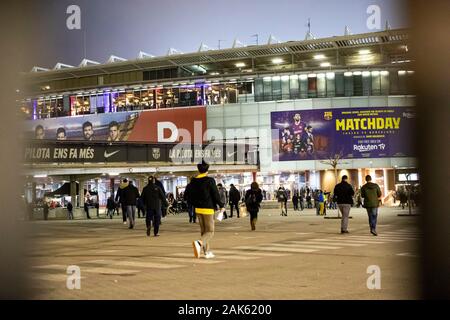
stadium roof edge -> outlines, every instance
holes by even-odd
[[[79,77],[96,74],[104,74],[108,69],[115,70],[122,69],[118,72],[136,71],[136,66],[142,69],[162,68],[225,61],[263,57],[268,55],[297,54],[305,52],[311,52],[329,49],[342,49],[395,43],[408,41],[409,35],[409,29],[403,28],[358,34],[339,36],[334,36],[325,38],[296,41],[288,41],[279,43],[256,45],[215,50],[201,51],[160,56],[154,57],[146,54],[136,59],[117,61],[124,58],[115,59],[114,63],[90,64],[70,68],[70,78],[77,76]],[[23,72],[24,75],[32,78],[37,77],[56,75],[67,73],[67,69],[52,70],[39,67],[38,73],[33,69],[34,72]]]

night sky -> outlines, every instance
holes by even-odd
[[[408,27],[407,16],[403,0],[390,1],[386,0],[257,0],[194,0],[188,1],[172,0],[40,0],[31,2],[24,14],[29,22],[29,32],[33,34],[30,56],[31,65],[23,67],[30,69],[34,65],[51,68],[58,62],[77,66],[84,57],[84,34],[86,38],[86,58],[103,63],[112,54],[129,59],[135,59],[141,50],[157,56],[165,55],[171,46],[185,53],[197,51],[202,42],[216,50],[218,46],[218,39],[222,40],[221,48],[230,48],[235,37],[247,45],[256,44],[255,34],[259,34],[259,44],[267,43],[270,33],[281,41],[304,40],[307,29],[307,20],[311,18],[312,33],[318,38],[342,35],[347,24],[353,34],[375,31],[367,28],[366,21],[369,16],[366,12],[369,5],[376,4],[381,8],[382,29],[387,18],[392,28]],[[66,12],[67,7],[72,4],[81,6],[81,30],[69,30],[66,26],[66,21],[69,16]]]

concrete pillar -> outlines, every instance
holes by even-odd
[[[388,193],[388,176],[387,169],[383,169],[383,174],[384,190],[384,194],[383,192],[384,197],[386,197]]]
[[[70,190],[71,202],[74,208],[77,204],[76,201],[76,183],[75,176],[70,176]]]
[[[36,197],[36,191],[37,193],[36,189],[37,185],[36,182],[32,182],[32,194],[31,192],[32,200],[31,198],[33,204],[34,203],[36,202],[37,195]]]
[[[85,181],[81,179],[79,179],[79,194],[78,192],[79,200],[79,207],[82,208],[84,207],[84,201],[85,203],[84,194],[84,187]]]

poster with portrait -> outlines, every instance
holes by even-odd
[[[271,112],[272,154],[273,161],[319,160],[328,159],[338,154],[347,159],[398,157],[414,157],[413,139],[415,110],[408,107],[379,107],[375,108],[343,108]]]

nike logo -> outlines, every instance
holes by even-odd
[[[227,157],[230,157],[237,153],[238,152],[234,152],[233,153],[229,153],[228,152]]]
[[[109,153],[106,151],[104,153],[104,157],[107,158],[108,158],[120,152],[120,150],[116,151]]]

